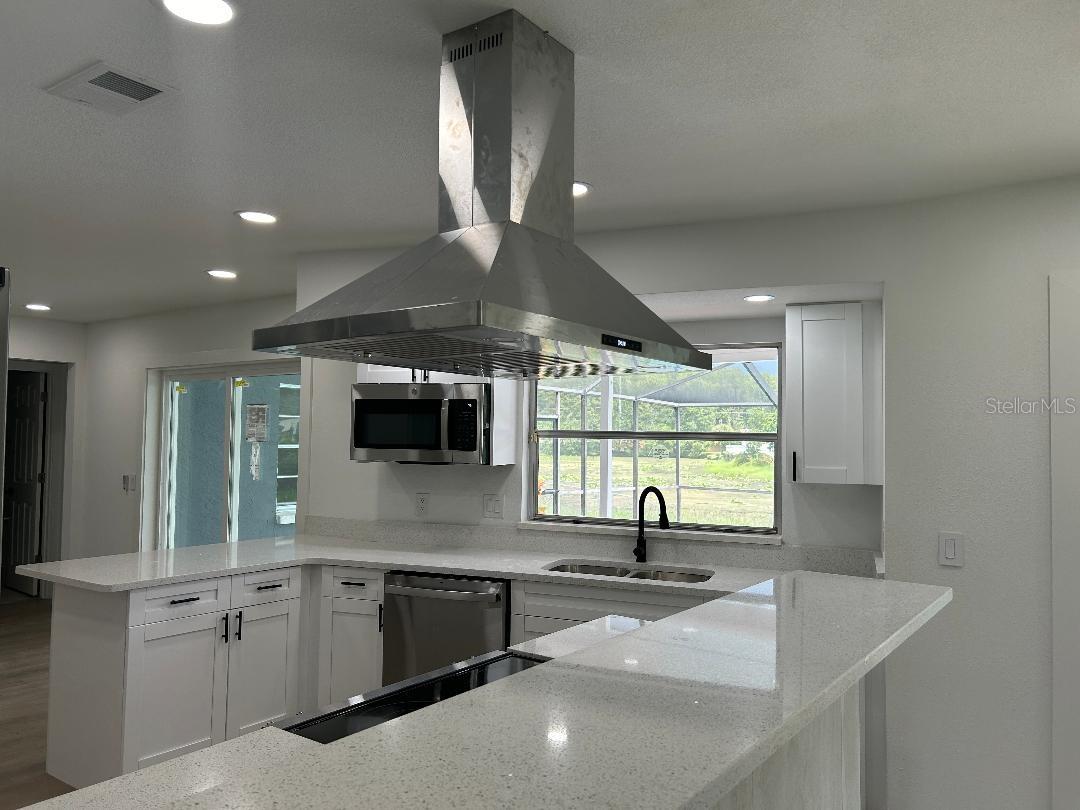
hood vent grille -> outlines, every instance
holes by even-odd
[[[476,42],[476,52],[481,53],[492,49],[501,46],[503,41],[503,33],[500,32],[483,37]],[[472,56],[474,52],[474,46],[472,42],[467,43],[450,49],[448,54],[447,63],[452,63]]]
[[[450,49],[448,60],[448,63],[452,63],[468,57],[471,57],[473,53],[473,43],[467,43],[467,44]]]
[[[137,107],[145,105],[173,92],[173,88],[126,71],[110,66],[103,62],[98,62],[48,88],[47,92],[56,96],[77,102],[114,115],[121,115]]]
[[[432,334],[422,334],[409,339],[390,340],[374,339],[369,340],[359,339],[325,342],[315,351],[305,352],[308,356],[349,362],[410,367],[420,360],[428,370],[479,376],[523,376],[541,378],[619,373],[620,369],[610,363],[590,362],[581,357],[571,361],[564,355],[523,350],[495,349],[488,343],[461,340],[451,336]],[[571,347],[579,352],[581,347]]]
[[[480,39],[478,43],[478,51],[483,52],[499,46],[502,44],[503,36],[502,32],[499,32]]]

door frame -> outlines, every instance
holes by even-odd
[[[1080,593],[1074,585],[1080,570],[1080,502],[1076,497],[1076,485],[1080,480],[1080,358],[1080,321],[1075,317],[1080,305],[1080,284],[1063,276],[1050,276],[1048,290],[1049,342],[1049,392],[1051,406],[1058,397],[1058,408],[1051,407],[1049,417],[1050,441],[1051,552],[1052,714],[1051,787],[1053,810],[1064,810],[1075,807],[1076,796],[1080,794],[1080,772],[1076,767],[1076,753],[1080,746],[1080,640],[1076,620],[1080,613]]]
[[[43,471],[45,475],[45,483],[42,492],[41,559],[44,563],[62,560],[63,552],[65,493],[68,475],[69,379],[71,364],[58,362],[11,359],[7,370],[45,373],[47,395],[43,428],[44,440]],[[51,583],[40,582],[38,598],[51,598],[53,587]]]

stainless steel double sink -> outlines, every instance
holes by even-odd
[[[645,565],[625,566],[605,561],[575,560],[563,560],[544,567],[549,571],[621,578],[628,578],[672,582],[697,583],[708,581],[716,572],[705,569],[649,566]]]

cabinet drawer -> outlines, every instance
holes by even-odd
[[[228,610],[230,606],[230,579],[226,577],[156,586],[132,593],[130,619],[132,625],[148,624],[173,619],[199,615],[211,612]]]
[[[599,587],[526,582],[522,611],[525,616],[569,620],[575,622],[587,621],[613,614],[622,615],[645,620],[657,620],[703,603],[704,597]]]
[[[301,567],[290,568],[240,574],[232,576],[232,607],[238,608],[299,597],[301,592]]]
[[[331,569],[330,595],[334,597],[342,597],[378,601],[383,601],[383,571],[336,566]]]

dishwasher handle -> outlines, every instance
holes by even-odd
[[[385,594],[422,598],[497,603],[502,599],[500,591],[484,592],[477,592],[404,586],[396,585],[386,585],[384,589]]]

